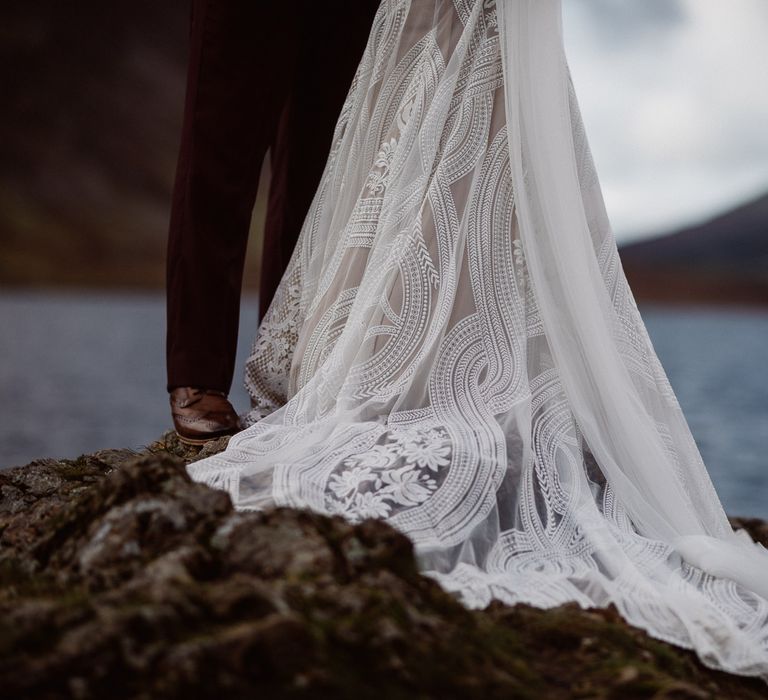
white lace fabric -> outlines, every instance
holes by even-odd
[[[695,650],[708,666],[768,679],[768,556],[764,549],[730,527],[625,279],[562,50],[559,0],[474,0],[383,0],[340,118],[323,178],[276,296],[260,326],[245,370],[252,402],[246,429],[232,438],[226,451],[188,466],[192,478],[229,491],[236,507],[247,511],[285,504],[351,519],[383,518],[412,539],[421,570],[471,607],[485,607],[492,599],[548,607],[575,600],[584,607],[615,604],[627,620],[661,639]]]

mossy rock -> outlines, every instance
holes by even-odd
[[[0,685],[4,698],[174,698],[178,697],[275,698],[765,698],[765,684],[703,668],[693,653],[657,641],[627,624],[614,609],[586,611],[572,604],[549,610],[493,603],[483,611],[471,611],[417,570],[410,540],[380,520],[355,524],[305,511],[280,508],[260,513],[236,513],[227,495],[190,480],[184,465],[225,448],[227,439],[199,448],[186,447],[169,432],[139,454],[115,449],[64,461],[42,460],[0,474]],[[766,525],[756,521],[743,523],[751,529]]]

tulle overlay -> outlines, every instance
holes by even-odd
[[[669,382],[651,344],[622,269],[569,79],[562,94],[585,236],[579,249],[563,230],[563,249],[547,252],[542,209],[550,195],[558,206],[569,192],[547,195],[533,144],[538,115],[527,113],[524,23],[536,21],[533,0],[446,0],[383,0],[340,118],[322,181],[277,294],[259,328],[246,367],[246,384],[253,401],[246,429],[232,438],[225,452],[189,465],[191,477],[230,492],[237,508],[250,511],[282,504],[342,515],[350,521],[381,517],[413,539],[420,568],[471,607],[483,607],[493,599],[548,607],[575,600],[584,607],[615,604],[628,620],[664,640],[695,649],[706,665],[768,678],[768,600],[759,583],[766,551],[731,530]],[[591,296],[573,299],[574,286],[555,288],[583,270],[593,270]],[[547,255],[567,256],[561,271]],[[586,327],[570,329],[583,313]],[[556,12],[558,2],[539,0]]]

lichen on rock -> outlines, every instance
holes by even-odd
[[[185,463],[225,448],[226,438],[200,449],[184,447],[170,432],[141,452],[109,449],[73,460],[43,460],[0,473],[0,687],[4,698],[145,698],[198,697],[425,698],[723,698],[765,698],[765,684],[703,668],[692,653],[655,640],[625,623],[615,610],[583,610],[574,604],[548,610],[494,603],[483,611],[469,611],[416,568],[410,540],[380,520],[355,524],[303,510],[279,508],[259,513],[236,513],[227,494],[190,480]],[[762,520],[740,522],[759,537],[768,531]]]

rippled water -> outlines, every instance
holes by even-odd
[[[0,301],[0,466],[19,465],[41,456],[72,457],[104,447],[142,446],[170,427],[165,388],[164,347],[165,300],[159,295],[4,293]],[[658,354],[674,388],[726,509],[731,513],[768,517],[768,372],[765,367],[768,344],[768,313],[763,311],[651,307],[640,307]],[[248,400],[240,379],[245,356],[257,324],[256,298],[244,299],[236,376],[231,397],[238,411],[246,410]]]

